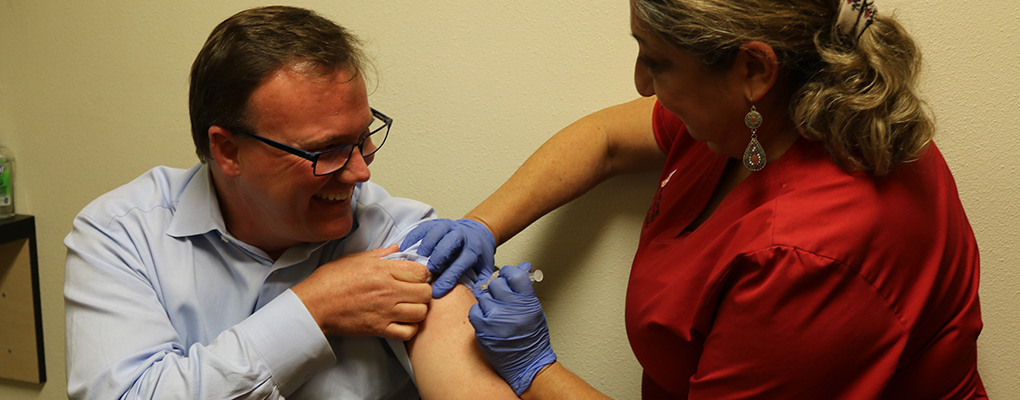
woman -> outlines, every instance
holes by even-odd
[[[913,88],[921,57],[912,40],[893,19],[876,15],[873,3],[857,0],[632,0],[632,32],[639,46],[634,82],[643,99],[603,110],[576,122],[550,139],[496,192],[465,217],[473,221],[437,221],[412,234],[415,239],[432,230],[422,247],[430,248],[444,233],[449,243],[462,243],[474,254],[485,254],[488,232],[500,244],[543,215],[582,194],[611,175],[660,169],[661,183],[646,217],[628,286],[626,318],[630,344],[643,368],[644,399],[725,398],[930,399],[986,397],[976,367],[976,341],[981,325],[978,297],[978,250],[947,165],[931,139],[934,128]],[[545,320],[523,268],[509,267],[485,290],[475,289],[480,305],[472,309],[471,321],[487,357],[522,398],[592,398],[602,396],[556,362],[545,332]],[[433,258],[449,259],[459,248],[442,245]],[[477,226],[479,221],[490,231],[481,234],[461,227]]]

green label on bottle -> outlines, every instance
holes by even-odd
[[[6,166],[8,165],[0,162],[0,206],[5,206],[10,205],[12,201],[11,196],[11,181],[10,177],[11,173],[11,169]]]

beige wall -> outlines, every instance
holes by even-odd
[[[444,216],[459,217],[500,185],[531,152],[559,128],[592,111],[636,97],[631,81],[635,45],[629,36],[627,0],[501,1],[457,0],[340,1],[297,1],[338,21],[364,38],[379,70],[378,87],[370,98],[372,105],[396,118],[391,138],[373,166],[373,179],[396,195],[432,203]],[[212,26],[233,13],[258,4],[247,1],[98,1],[0,0],[0,142],[12,148],[18,159],[17,210],[37,217],[48,383],[35,386],[0,380],[0,399],[64,399],[63,240],[74,214],[92,199],[124,183],[156,164],[185,168],[196,163],[189,134],[187,103],[188,67]],[[879,12],[897,14],[923,47],[927,63],[921,91],[938,116],[938,141],[952,169],[981,247],[984,331],[980,339],[980,369],[992,398],[1020,398],[1020,273],[1016,272],[1020,259],[1020,136],[1016,135],[1020,103],[1020,29],[1015,23],[1020,14],[1014,1],[996,0],[968,3],[921,0],[880,0]],[[606,393],[620,399],[639,398],[640,369],[628,347],[622,318],[626,279],[641,220],[655,184],[655,175],[613,180],[533,226],[499,250],[498,263],[532,261],[548,275],[539,288],[550,319],[554,345],[563,363]]]

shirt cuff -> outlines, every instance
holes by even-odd
[[[336,360],[329,343],[316,322],[302,302],[292,290],[288,289],[238,325],[248,335],[270,369],[273,378],[284,394],[290,394],[314,375],[335,364]]]

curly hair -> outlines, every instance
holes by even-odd
[[[672,45],[698,56],[709,71],[724,71],[732,66],[740,46],[747,41],[761,41],[772,47],[784,72],[790,76],[795,85],[789,107],[789,116],[804,137],[822,142],[839,165],[848,170],[863,170],[878,176],[886,175],[897,165],[916,160],[926,148],[935,133],[928,106],[915,94],[916,78],[920,72],[921,54],[914,42],[901,25],[890,17],[876,16],[872,25],[859,36],[841,33],[836,24],[841,0],[634,0],[634,14],[654,33]]]

